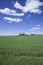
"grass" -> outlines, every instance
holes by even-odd
[[[38,36],[0,36],[0,65],[43,65],[43,36],[39,35],[41,36],[36,35]]]

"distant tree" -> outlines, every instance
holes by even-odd
[[[25,36],[27,34],[23,33],[18,34],[21,36]]]
[[[31,34],[33,36],[36,34]]]

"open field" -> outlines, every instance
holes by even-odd
[[[0,65],[43,65],[43,36],[39,35],[41,36],[36,35],[38,36],[0,36]]]

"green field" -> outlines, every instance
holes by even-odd
[[[43,65],[43,37],[41,34],[40,36],[38,35],[34,36],[0,36],[0,65]]]

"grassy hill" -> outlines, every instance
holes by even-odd
[[[39,35],[41,36],[37,35],[35,36],[0,36],[0,65],[43,65],[43,36]]]

